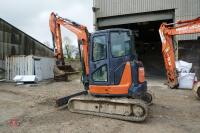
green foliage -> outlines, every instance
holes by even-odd
[[[77,56],[79,52],[78,53],[78,48],[76,46],[72,45],[71,41],[68,37],[64,37],[63,41],[63,45],[65,49],[64,54],[67,56],[65,57],[67,61],[71,61],[78,58],[78,56]]]

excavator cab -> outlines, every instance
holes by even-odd
[[[144,78],[144,70],[143,66],[141,62],[137,61],[137,58],[134,46],[134,37],[131,30],[123,29],[110,29],[106,30],[97,31],[90,36],[89,59],[89,67],[90,71],[89,76],[89,91],[92,95],[101,96],[124,96],[139,97],[143,96],[147,99],[152,101],[151,97],[147,97],[147,89],[147,84]]]
[[[136,56],[132,52],[132,44],[131,46],[132,41],[131,37],[132,35],[130,31],[128,30],[118,29],[112,30],[114,29],[110,30],[107,30],[99,31],[93,34],[92,35],[90,41],[91,39],[90,52],[90,59],[89,63],[90,71],[90,85],[114,85],[119,84],[125,65],[127,61],[133,60],[134,56]]]

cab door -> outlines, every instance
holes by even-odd
[[[97,33],[91,36],[90,51],[90,59],[89,63],[90,67],[90,74],[89,78],[90,83],[88,84],[93,85],[109,85],[109,71],[108,46],[108,33],[106,32],[102,33],[101,31],[101,33]]]
[[[118,29],[120,30],[114,30],[110,31],[110,41],[109,39],[110,45],[109,59],[110,61],[110,83],[113,85],[117,85],[120,83],[122,76],[123,73],[125,68],[126,63],[131,61],[133,58],[133,54],[131,44],[131,32],[128,30],[122,29]]]

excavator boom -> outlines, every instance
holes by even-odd
[[[65,18],[63,18],[52,12],[50,16],[49,22],[50,30],[51,31],[53,40],[54,48],[55,55],[59,61],[63,64],[64,64],[64,58],[62,46],[61,25],[62,26],[67,29],[74,33],[77,37],[78,39],[78,43],[80,55],[80,58],[83,70],[83,76],[88,76],[89,72],[88,57],[88,47],[89,43],[88,40],[89,36],[88,31],[86,27],[77,23]]]

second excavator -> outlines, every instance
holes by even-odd
[[[162,51],[165,64],[167,78],[168,82],[168,86],[171,88],[177,88],[179,84],[178,79],[178,74],[176,70],[175,61],[174,47],[173,40],[173,36],[178,35],[189,34],[200,33],[200,17],[197,18],[189,20],[183,20],[168,24],[166,23],[161,24],[160,28],[159,29],[160,36],[162,43]],[[194,83],[193,90],[195,95],[200,98],[200,81],[195,84]]]
[[[84,87],[84,91],[68,96],[61,98],[57,100],[57,105],[60,106],[67,104],[69,111],[73,112],[78,113],[101,116],[106,117],[130,121],[140,122],[145,120],[148,114],[148,106],[146,106],[152,102],[152,95],[147,92],[147,83],[145,80],[145,75],[144,68],[141,62],[137,60],[136,53],[134,47],[134,38],[131,31],[126,29],[110,29],[98,31],[90,34],[85,26],[72,21],[68,19],[63,18],[54,13],[50,14],[50,29],[53,36],[53,40],[55,44],[55,54],[58,60],[63,61],[62,42],[60,26],[62,26],[67,29],[76,34],[78,41],[78,45],[80,56],[80,60],[82,68],[82,82]]]

